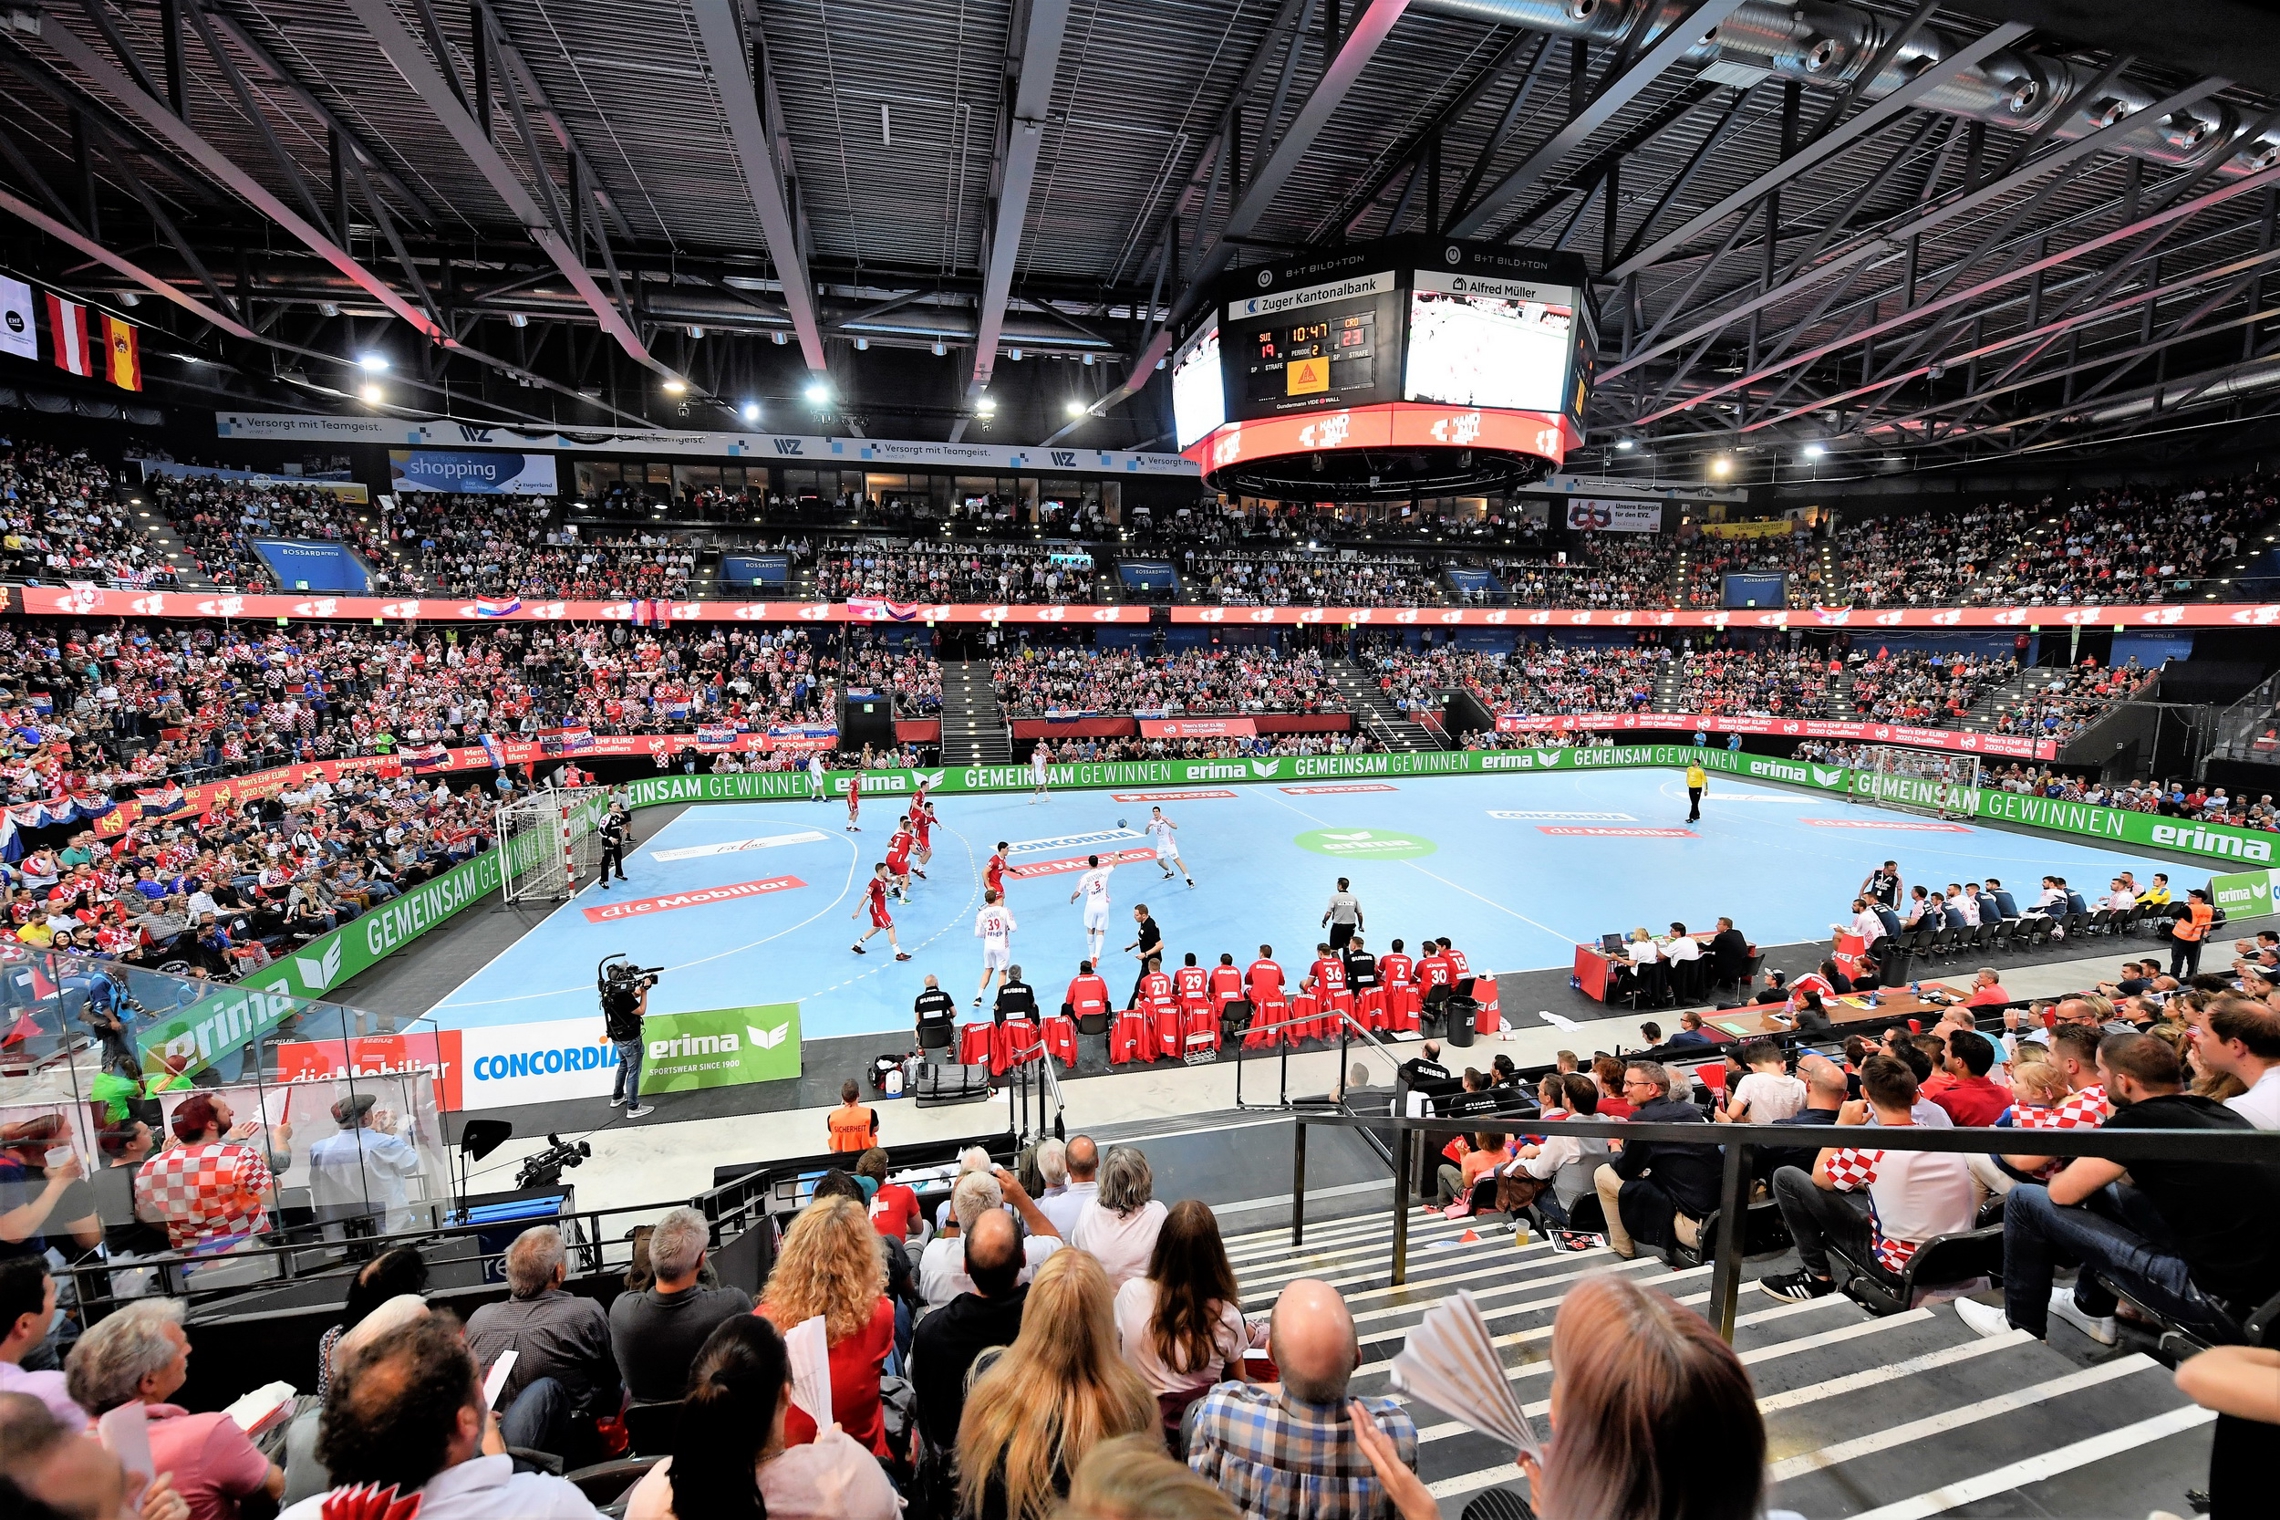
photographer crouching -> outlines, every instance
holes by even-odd
[[[662,968],[643,968],[629,964],[622,955],[612,955],[598,966],[597,990],[605,1023],[605,1032],[615,1047],[618,1060],[610,1105],[628,1105],[626,1118],[638,1118],[653,1112],[653,1107],[639,1102],[639,1085],[645,1046],[642,1029],[649,991],[655,986]]]

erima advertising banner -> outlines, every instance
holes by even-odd
[[[650,1016],[642,1023],[647,1044],[641,1081],[642,1094],[689,1091],[798,1077],[801,1071],[799,1005],[795,1002]]]
[[[2280,880],[2280,872],[2267,869],[2248,872],[2219,874],[2212,878],[2213,906],[2233,916],[2261,915],[2272,911],[2275,883]]]
[[[390,450],[391,483],[394,490],[468,494],[556,495],[558,491],[555,457],[551,454],[501,453],[482,451]]]

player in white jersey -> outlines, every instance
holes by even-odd
[[[1180,856],[1173,836],[1179,826],[1163,814],[1161,806],[1152,807],[1151,817],[1144,827],[1144,831],[1153,841],[1157,860],[1164,879],[1172,879],[1174,866],[1192,889],[1196,885]]]
[[[1010,963],[1010,936],[1019,927],[1013,915],[1002,903],[999,891],[990,890],[985,893],[985,906],[977,915],[973,934],[983,940],[984,969],[979,989],[973,1001],[976,1008],[981,1005],[994,980],[1003,976]]]
[[[826,801],[828,790],[825,766],[821,751],[810,753],[806,766],[810,799],[818,801]]]
[[[1098,854],[1087,856],[1089,869],[1082,875],[1070,901],[1084,900],[1083,918],[1088,945],[1088,959],[1098,963],[1102,955],[1110,906],[1108,884],[1113,867],[1103,866]]]
[[[1031,752],[1030,763],[1034,791],[1030,801],[1032,805],[1047,796],[1048,767],[1050,758],[1046,742],[1040,739]]]

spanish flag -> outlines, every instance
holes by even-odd
[[[107,377],[115,386],[132,391],[141,391],[142,385],[137,329],[131,324],[105,313],[102,320],[107,357]]]

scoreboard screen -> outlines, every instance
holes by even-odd
[[[1370,404],[1398,398],[1401,313],[1397,277],[1389,271],[1230,302],[1222,328],[1229,419],[1247,420]]]
[[[1175,436],[1178,448],[1185,449],[1227,421],[1224,396],[1219,328],[1214,322],[1195,335],[1175,357],[1171,373]]]
[[[1575,345],[1576,293],[1571,287],[1417,270],[1410,299],[1408,348],[1404,399],[1558,413],[1565,409],[1567,372]]]

